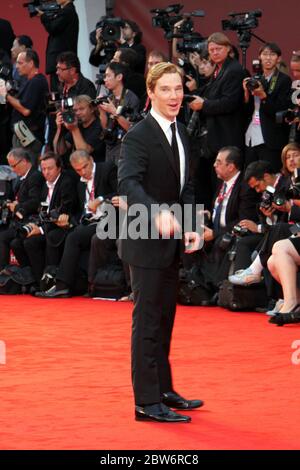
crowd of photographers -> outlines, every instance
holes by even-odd
[[[105,16],[100,19],[90,37],[92,48],[89,60],[99,71],[95,84],[83,76],[77,52],[78,17],[72,0],[58,0],[54,2],[33,1],[27,4],[30,15],[39,17],[49,35],[46,54],[46,71],[50,79],[50,90],[46,76],[39,71],[39,57],[29,36],[11,36],[11,45],[0,44],[0,92],[1,164],[10,166],[11,184],[5,186],[0,211],[0,276],[9,274],[10,256],[14,254],[21,268],[31,267],[34,290],[42,297],[65,297],[87,291],[87,278],[84,274],[90,265],[89,282],[93,286],[97,270],[112,265],[117,266],[122,279],[124,293],[131,290],[127,267],[122,265],[117,256],[117,243],[96,239],[96,225],[105,212],[105,204],[110,204],[119,209],[122,202],[117,193],[117,170],[122,138],[135,123],[144,118],[151,107],[144,82],[147,70],[159,62],[169,60],[160,50],[146,53],[139,26],[131,20]],[[179,119],[186,125],[190,139],[192,172],[197,203],[205,205],[204,248],[188,260],[183,256],[182,282],[196,268],[201,292],[197,299],[197,305],[212,305],[216,302],[220,286],[228,277],[232,284],[246,286],[264,283],[267,287],[266,307],[276,324],[280,324],[278,299],[285,297],[280,306],[282,314],[297,315],[300,299],[296,288],[287,294],[286,279],[282,281],[276,261],[277,242],[289,238],[291,227],[296,238],[300,221],[300,138],[299,134],[300,76],[300,52],[294,52],[290,59],[290,72],[294,82],[282,67],[281,49],[275,42],[263,42],[254,61],[252,75],[240,64],[238,50],[223,32],[216,32],[205,38],[194,31],[192,16],[203,16],[204,12],[180,15],[181,5],[173,5],[164,10],[154,9],[153,26],[163,28],[170,45],[170,56],[182,69],[185,94]],[[243,56],[249,44],[249,33],[256,25],[260,13],[256,11],[245,14],[233,14],[231,20],[223,21],[223,28],[237,31]],[[183,289],[181,298],[189,304],[188,292]]]

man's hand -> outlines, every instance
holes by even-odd
[[[214,238],[214,233],[212,229],[206,226],[204,226],[204,230],[203,237],[205,242],[208,242],[213,240]]]
[[[260,206],[260,211],[262,212],[265,217],[273,218],[272,217],[275,210],[275,208],[273,207],[268,208],[270,209],[261,208]]]
[[[265,92],[263,87],[261,83],[260,83],[259,87],[255,89],[251,92],[253,96],[255,96],[259,97],[262,101],[266,99],[267,98],[267,94]]]
[[[185,235],[184,236],[185,252],[186,254],[190,254],[200,249],[200,245],[201,239],[200,234],[196,232],[187,232],[183,234]]]
[[[88,206],[88,208],[91,212],[96,213],[98,207],[101,203],[102,202],[98,199],[96,199],[92,201],[89,201]]]
[[[291,202],[287,200],[282,205],[278,205],[273,202],[272,204],[272,208],[273,206],[274,210],[277,210],[282,212],[286,212],[289,213],[291,210]]]
[[[41,17],[43,14],[44,16],[44,11],[40,10],[39,9],[35,7],[35,12],[36,10],[37,14],[36,16]]]
[[[202,109],[203,107],[204,99],[200,97],[197,96],[190,104],[189,102],[189,107],[194,111],[198,111]]]
[[[167,210],[163,210],[157,214],[156,215],[154,219],[156,228],[158,231],[163,237],[168,239],[168,238],[172,237],[176,233],[181,233],[181,226],[174,215],[169,211]]]
[[[41,235],[41,233],[40,229],[37,225],[33,223],[29,223],[28,226],[29,226],[33,229],[28,233],[26,238],[29,238],[33,236]]]
[[[7,206],[12,213],[14,213],[16,206],[18,205],[18,201],[12,201],[14,202],[7,203]]]
[[[65,228],[69,226],[69,215],[65,214],[61,214],[58,219],[55,223],[57,226],[61,228]]]
[[[108,103],[103,103],[98,106],[101,110],[105,111],[105,112],[114,116],[115,115],[117,110],[115,106],[112,101],[108,97]]]
[[[240,221],[238,225],[243,228],[247,229],[253,233],[258,233],[258,225],[254,222],[250,220],[246,219],[244,219]]]

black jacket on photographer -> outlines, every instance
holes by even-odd
[[[44,180],[40,172],[32,168],[31,168],[25,176],[17,179],[14,188],[14,200],[18,201],[14,211],[14,216],[9,226],[0,232],[0,267],[2,268],[9,264],[9,256],[11,244],[16,236],[16,229],[19,224],[23,225],[29,222],[29,216],[36,215],[40,204],[41,190]],[[16,214],[20,214],[24,218],[19,218]]]
[[[276,124],[276,113],[290,108],[290,102],[291,80],[289,76],[276,69],[269,81],[263,80],[265,90],[267,97],[263,100],[259,99],[259,114],[260,126],[263,138],[263,142],[257,144],[266,147],[266,152],[261,154],[261,159],[269,161],[272,165],[274,171],[278,171],[281,167],[281,161],[280,157],[282,148],[288,143],[289,127],[286,123]],[[256,144],[250,141],[251,137],[249,133],[249,126],[246,135],[246,166],[253,161],[251,155],[247,155],[251,147],[255,148]],[[255,99],[251,94],[249,102],[246,106],[246,110],[248,118],[249,125],[254,113],[255,103]]]
[[[11,128],[14,129],[14,124],[20,121],[24,121],[24,122],[33,134],[36,139],[42,144],[44,143],[46,112],[46,97],[48,93],[48,84],[46,78],[43,74],[39,73],[25,83],[16,96],[16,98],[20,101],[21,105],[30,110],[31,112],[29,116],[25,116],[13,108],[11,118]]]
[[[56,79],[56,59],[59,53],[66,51],[73,51],[77,56],[77,48],[79,28],[79,22],[75,7],[74,8],[73,1],[69,3],[57,13],[49,16],[46,14],[41,15],[41,21],[49,35],[48,37],[46,53],[46,73],[51,75],[52,73]]]
[[[126,132],[118,123],[116,119],[110,115],[108,115],[108,123],[106,128],[103,132],[103,139],[106,144],[106,161],[111,161],[117,164],[119,159],[120,154],[121,142]],[[115,101],[112,94],[111,96],[108,96],[113,100],[116,107],[121,106],[130,110],[129,116],[131,116],[138,113],[140,105],[139,99],[137,97],[131,90],[123,88],[122,96],[119,102]],[[126,112],[125,115],[126,118]]]

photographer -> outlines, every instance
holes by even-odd
[[[106,143],[106,160],[111,161],[117,164],[119,159],[121,143],[122,138],[131,126],[132,124],[129,117],[122,115],[123,110],[130,108],[131,116],[139,111],[139,100],[133,92],[125,88],[124,84],[128,71],[124,65],[116,62],[111,62],[106,68],[104,81],[106,87],[110,93],[107,98],[107,101],[99,105],[101,126],[104,130],[104,139]]]
[[[15,256],[21,267],[31,266],[37,286],[42,278],[45,265],[55,265],[59,263],[62,254],[65,238],[67,235],[69,227],[65,225],[66,219],[71,217],[78,210],[76,188],[74,181],[67,173],[62,170],[62,161],[54,152],[47,152],[41,157],[40,161],[41,171],[44,178],[44,182],[41,192],[41,199],[40,214],[38,222],[29,222],[25,227],[26,231],[23,237],[19,237],[15,239],[12,245]]]
[[[92,155],[95,161],[103,161],[105,158],[105,148],[104,144],[100,139],[102,128],[98,116],[98,112],[90,97],[86,95],[80,95],[74,98],[74,104],[72,112],[67,121],[64,120],[64,115],[63,111],[59,111],[56,116],[56,122],[57,130],[53,142],[55,152],[60,156],[69,155],[71,151],[78,150],[85,150],[91,155]],[[71,120],[72,122],[67,122]]]
[[[36,214],[39,206],[41,191],[43,181],[42,174],[33,168],[29,154],[24,148],[13,148],[7,156],[7,160],[10,167],[19,177],[14,188],[14,196],[13,201],[6,202],[10,211],[12,220],[8,227],[4,227],[0,233],[0,270],[9,264],[9,255],[12,244],[16,236],[16,224],[21,223],[26,224],[30,216]]]
[[[245,76],[243,68],[234,57],[234,53],[232,45],[228,37],[220,32],[212,34],[208,39],[207,46],[210,60],[215,67],[214,72],[202,96],[197,97],[189,106],[194,111],[201,111],[206,121],[207,129],[207,143],[206,156],[210,171],[211,179],[210,183],[211,191],[214,192],[216,184],[215,175],[213,171],[213,165],[217,154],[221,147],[229,145],[243,149],[244,142],[243,99],[243,92],[242,83]]]
[[[81,65],[79,59],[75,53],[66,51],[60,54],[57,57],[56,73],[59,81],[58,89],[62,97],[74,97],[80,95],[89,95],[93,100],[96,96],[96,89],[94,84],[88,79],[82,75],[81,70]]]
[[[129,48],[135,51],[137,55],[136,68],[136,72],[144,74],[145,70],[146,58],[146,49],[142,43],[141,44],[142,38],[142,32],[137,24],[131,20],[128,19],[124,20],[125,24],[122,30],[121,28],[122,32],[120,42],[122,48]]]
[[[77,47],[79,27],[79,22],[76,10],[73,4],[73,0],[56,0],[57,3],[61,8],[59,12],[52,15],[47,14],[37,8],[38,12],[38,16],[40,16],[41,22],[49,35],[48,37],[46,53],[46,73],[50,75],[50,85],[51,91],[58,91],[58,82],[56,74],[56,66],[57,56],[64,51],[72,51],[76,56],[77,52]]]
[[[247,78],[243,80],[244,95],[244,99],[248,109],[248,114],[251,121],[246,132],[246,141],[245,166],[252,162],[260,160],[268,161],[272,166],[274,172],[279,171],[281,167],[281,162],[280,157],[282,148],[288,143],[288,134],[289,130],[286,124],[277,124],[275,119],[277,111],[282,111],[289,107],[290,99],[291,79],[285,74],[279,71],[277,66],[281,59],[281,51],[277,44],[273,43],[266,43],[261,48],[259,52],[259,57],[262,69],[262,74],[260,78],[256,80]]]
[[[300,143],[300,125],[299,121],[300,107],[300,98],[297,99],[296,111],[297,119],[296,117],[295,122],[290,123],[291,125],[290,135],[289,140],[291,142],[295,142]],[[293,51],[293,53],[290,62],[290,70],[294,79],[296,80],[300,80],[300,50],[298,51]]]
[[[230,281],[236,284],[249,284],[261,281],[261,270],[257,270],[258,264],[252,271],[244,268],[251,265],[251,257],[254,250],[261,247],[261,243],[263,239],[267,240],[265,236],[274,226],[280,222],[286,222],[288,219],[288,215],[291,209],[290,203],[285,203],[280,206],[274,203],[274,194],[285,194],[289,185],[289,181],[287,177],[279,173],[275,174],[270,163],[262,160],[263,161],[253,162],[247,166],[245,173],[245,180],[249,186],[261,195],[259,210],[260,224],[246,219],[241,220],[240,224],[242,228],[250,230],[249,231],[253,233],[240,241],[237,247],[235,262],[236,274],[230,277]],[[285,148],[283,155],[288,154],[289,148]]]
[[[30,37],[26,35],[21,35],[16,37],[13,43],[11,50],[11,58],[13,63],[12,76],[13,80],[15,80],[18,84],[19,88],[25,84],[27,80],[28,79],[24,76],[20,76],[17,69],[16,64],[17,58],[20,52],[25,52],[27,48],[28,49],[32,49],[33,43]]]
[[[122,48],[117,49],[113,57],[112,62],[115,62],[123,64],[128,67],[128,73],[126,79],[126,87],[134,93],[138,97],[140,101],[145,100],[146,92],[146,85],[144,76],[140,73],[136,72],[137,54],[133,49],[126,48],[120,47]]]
[[[70,161],[73,168],[81,178],[77,189],[80,207],[81,222],[68,235],[65,243],[63,255],[59,265],[58,270],[56,286],[45,292],[36,293],[37,297],[52,298],[70,297],[74,289],[76,278],[77,269],[80,257],[83,252],[89,250],[92,237],[96,232],[97,223],[102,214],[101,205],[105,199],[111,199],[116,195],[117,183],[117,176],[116,167],[110,162],[103,162],[95,164],[92,157],[85,151],[81,150],[75,152],[70,156]],[[65,225],[69,224],[68,218]]]
[[[16,66],[19,74],[28,78],[25,86],[21,88],[16,97],[12,96],[7,90],[6,86],[2,84],[0,87],[0,95],[4,96],[13,109],[11,119],[11,126],[14,133],[12,143],[13,147],[26,147],[26,150],[32,154],[32,162],[36,166],[39,154],[44,142],[46,111],[46,96],[48,92],[48,84],[44,75],[39,72],[39,58],[36,52],[28,48],[25,52],[21,52],[18,56]]]
[[[249,188],[243,180],[242,170],[242,160],[241,153],[237,147],[230,146],[222,148],[218,153],[214,165],[215,171],[218,178],[218,184],[216,193],[213,202],[213,208],[212,215],[209,214],[209,222],[204,227],[204,232],[203,236],[205,242],[203,250],[199,254],[199,265],[206,283],[211,285],[212,291],[212,295],[217,291],[219,283],[227,278],[230,265],[228,254],[229,249],[233,240],[231,233],[233,227],[240,223],[240,221],[246,218],[254,223],[258,220],[256,212],[257,197],[254,191]]]

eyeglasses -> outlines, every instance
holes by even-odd
[[[56,69],[58,71],[65,71],[70,69],[73,67],[67,67],[63,68],[59,66],[57,66]]]
[[[13,164],[9,164],[9,166],[13,169],[19,165],[22,161],[23,160],[19,160],[17,163]]]
[[[265,51],[261,52],[261,55],[265,57],[277,57],[278,55],[277,53],[273,52],[272,52]]]

